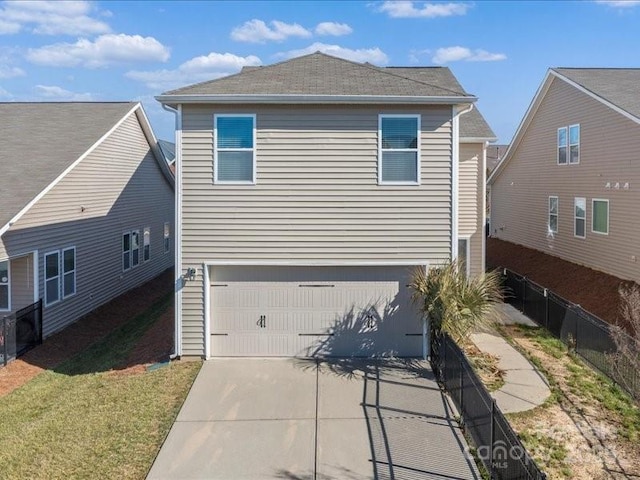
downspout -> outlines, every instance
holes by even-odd
[[[161,103],[163,109],[175,115],[175,186],[174,245],[175,264],[174,271],[175,312],[174,331],[174,351],[170,356],[171,360],[180,357],[182,352],[182,297],[183,279],[182,275],[181,230],[182,210],[181,212],[182,198],[182,183],[181,179],[182,159],[182,106],[180,103],[177,109]]]
[[[483,145],[482,166],[481,178],[482,182],[482,215],[481,213],[482,221],[481,229],[482,237],[482,241],[481,246],[482,250],[481,269],[482,273],[486,271],[486,248],[487,226],[487,180],[486,176],[487,168],[486,162],[487,158],[487,149],[490,142],[485,141]]]
[[[464,114],[469,112],[475,107],[472,103],[468,107],[456,112],[456,105],[452,106],[453,111],[452,126],[453,130],[452,155],[452,202],[451,253],[451,261],[457,259],[458,253],[458,246],[459,194],[459,147],[460,143],[459,136],[459,117]]]

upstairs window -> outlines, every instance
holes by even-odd
[[[586,220],[586,198],[574,198],[574,236],[581,238],[585,238],[586,234],[585,228]]]
[[[255,115],[214,115],[214,183],[245,184],[255,184]]]
[[[138,230],[131,232],[131,263],[132,267],[138,266],[140,262],[140,244],[139,237],[140,235]]]
[[[6,311],[10,310],[10,290],[9,267],[9,261],[0,261],[0,310],[4,310]]]
[[[164,242],[164,253],[168,253],[170,250],[170,223],[165,221],[164,226],[163,236]]]
[[[578,164],[580,161],[580,125],[575,124],[568,127],[563,127],[558,129],[557,142],[557,162],[559,165],[574,164]]]
[[[419,153],[420,143],[419,139],[420,125],[420,115],[379,115],[379,149],[378,184],[419,184]]]
[[[122,247],[123,271],[128,271],[131,267],[131,233],[128,232],[123,234],[122,241]]]
[[[558,208],[559,204],[557,196],[550,196],[549,199],[548,224],[548,233],[558,233]]]

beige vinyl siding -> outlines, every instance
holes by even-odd
[[[484,194],[483,181],[483,155],[484,145],[480,143],[465,144],[460,144],[459,159],[459,184],[458,233],[459,237],[469,238],[470,246],[470,258],[469,273],[473,276],[483,273],[483,265],[482,236],[484,232],[482,224],[482,198]]]
[[[395,106],[391,108],[368,106],[256,106],[230,107],[184,106],[182,142],[183,219],[182,250],[184,268],[201,266],[204,261],[332,263],[418,261],[432,263],[444,260],[450,256],[452,107]],[[257,182],[255,186],[213,185],[213,117],[215,113],[252,113],[257,115]],[[384,113],[421,114],[421,186],[377,185],[378,149],[378,115]],[[183,292],[183,353],[187,355],[203,354],[203,295],[201,276],[194,282],[188,282]]]
[[[556,78],[552,82],[533,119],[513,155],[492,186],[491,233],[499,238],[535,249],[626,279],[640,281],[640,165],[638,158],[640,147],[640,126],[596,100]],[[556,137],[558,128],[580,123],[580,163],[576,165],[556,165]],[[593,198],[609,200],[609,236],[591,232]],[[586,197],[586,239],[574,238],[574,217],[573,210],[575,197]],[[553,235],[547,232],[549,196],[557,196],[559,201],[558,233]],[[623,188],[628,181],[629,188]]]
[[[173,265],[173,255],[163,251],[163,222],[170,222],[173,233],[174,203],[173,191],[154,157],[134,112],[99,146],[85,158],[39,201],[1,238],[10,257],[37,249],[39,257],[39,295],[44,298],[44,254],[76,246],[76,294],[44,309],[43,335],[49,335],[120,294],[152,278]],[[151,227],[151,260],[127,272],[122,272],[122,232],[138,229],[142,235],[144,227]]]

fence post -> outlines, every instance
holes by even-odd
[[[491,413],[490,436],[490,446],[489,453],[490,457],[489,459],[490,465],[490,469],[489,473],[492,480],[495,478],[494,473],[495,473],[494,458],[495,429],[495,417],[496,401],[492,397],[491,406]]]
[[[3,349],[3,365],[6,366],[7,364],[7,334],[6,321],[6,317],[5,315],[2,319],[2,327]]]
[[[548,331],[549,315],[549,292],[547,288],[544,289],[545,305],[545,327]]]
[[[580,305],[576,305],[575,312],[575,316],[576,316],[575,320],[574,337],[574,349],[576,354],[578,351],[578,336],[579,320],[581,320],[581,318],[579,314],[578,315],[578,310],[582,310],[581,306]]]
[[[464,387],[463,362],[463,358],[460,358],[459,364],[460,370],[459,386],[460,390],[460,412],[461,422],[463,426],[465,422],[464,413]]]

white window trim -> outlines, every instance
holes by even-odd
[[[573,214],[574,220],[574,237],[583,239],[587,238],[586,237],[587,228],[586,230],[587,209],[587,205],[586,198],[584,197],[574,197],[574,216]],[[577,235],[576,228],[576,220],[578,219],[583,219],[585,224],[585,227],[584,232],[585,232],[584,236]],[[582,200],[584,204],[584,207],[585,213],[584,217],[577,217],[576,212],[576,205],[578,201],[578,200]]]
[[[214,136],[213,140],[214,154],[214,184],[231,185],[255,185],[256,183],[257,143],[256,114],[240,114],[236,113],[232,114],[218,113],[220,114],[214,114]],[[220,149],[222,151],[253,151],[253,160],[252,181],[224,181],[218,179],[218,153],[219,149],[217,143],[218,134],[217,129],[217,119],[220,117],[241,117],[252,118],[253,124],[253,148],[249,149],[245,148]]]
[[[151,259],[151,228],[149,227],[145,227],[144,226],[143,231],[142,240],[143,238],[142,247],[142,263],[146,263],[150,261]],[[147,247],[149,247],[148,252],[149,250],[149,258],[145,259],[145,247],[149,246]],[[148,231],[148,235],[144,235],[147,233]],[[148,238],[148,243],[146,243],[146,242]]]
[[[610,207],[609,200],[605,199],[593,198],[592,201],[592,220],[591,224],[592,224],[591,232],[599,235],[608,236],[610,227]],[[594,206],[595,202],[606,202],[607,206],[607,230],[605,234],[605,232],[601,232],[594,230],[594,214],[595,210]]]
[[[406,185],[415,186],[421,184],[421,114],[378,114],[378,185]],[[416,177],[417,181],[413,182],[399,182],[383,181],[382,176],[382,155],[383,151],[382,146],[382,122],[383,118],[417,118],[417,149],[385,149],[385,151],[416,151],[417,165]]]
[[[8,308],[6,309],[0,308],[0,312],[10,312],[12,307],[11,306],[11,260],[9,259],[2,259],[0,262],[7,262],[7,279],[6,286],[7,284],[8,302],[7,304]],[[3,286],[6,283],[2,283]]]
[[[581,132],[580,124],[569,125],[567,129],[567,164],[576,165],[580,164],[581,150],[580,148]],[[578,131],[579,139],[577,144],[572,144],[570,136],[571,128],[573,127],[578,127]],[[571,162],[571,146],[578,146],[578,162]]]
[[[569,131],[567,127],[562,127],[557,129],[556,142],[556,155],[557,165],[569,165],[569,141],[568,134],[569,136]],[[561,130],[564,130],[566,134],[566,143],[565,147],[566,149],[566,153],[565,157],[566,161],[562,164],[560,161],[559,149],[562,147],[559,145],[559,135]]]
[[[553,233],[558,233],[559,223],[559,200],[558,196],[548,196],[548,232]],[[556,212],[554,215],[551,211],[551,202],[552,198],[556,200]],[[556,217],[556,230],[551,230],[551,220],[552,215]],[[575,204],[574,207],[575,209]]]
[[[132,269],[131,259],[131,253],[132,249],[131,236],[132,231],[123,231],[120,237],[120,251],[122,266],[122,272],[126,272]],[[124,253],[125,255],[124,246],[124,236],[129,234],[129,248],[128,252],[129,260],[129,267],[125,269],[124,260]]]
[[[464,240],[466,241],[466,245],[465,260],[466,258],[465,271],[466,277],[469,278],[470,276],[470,265],[471,263],[470,259],[471,251],[471,236],[469,235],[460,235],[457,240]]]
[[[61,276],[60,289],[60,294],[61,299],[69,298],[76,295],[77,289],[77,278],[76,274],[77,268],[77,262],[76,247],[74,246],[61,250],[60,263],[60,272]],[[64,272],[64,253],[73,250],[74,260],[74,269],[69,272]],[[65,275],[69,273],[73,273],[73,280],[74,289],[73,293],[66,295],[64,293],[64,285]]]
[[[169,253],[171,249],[170,238],[170,222],[164,222],[163,229],[163,244],[164,254],[165,254]],[[169,230],[169,232],[167,235],[167,230]]]
[[[44,289],[45,305],[46,307],[54,305],[58,303],[62,300],[61,291],[61,283],[60,254],[60,249],[55,251],[51,251],[44,254],[43,276],[44,278]],[[47,278],[47,257],[53,255],[57,255],[58,259],[58,276],[54,277]],[[47,281],[55,278],[57,278],[58,286],[58,299],[52,302],[48,302],[48,296]]]

